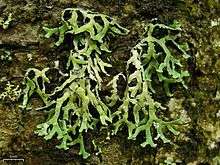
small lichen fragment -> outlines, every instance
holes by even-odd
[[[16,86],[12,84],[10,84],[12,83],[8,81],[5,88],[4,87],[4,91],[0,94],[0,100],[4,100],[4,101],[6,100],[15,101],[19,98],[21,93],[21,89],[18,85]]]
[[[10,13],[5,21],[3,18],[0,18],[0,24],[4,30],[8,29],[9,26],[12,20],[12,13]]]
[[[0,62],[6,63],[12,61],[12,55],[10,51],[9,50],[1,49],[0,50]]]

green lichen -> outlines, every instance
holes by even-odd
[[[175,128],[176,125],[184,123],[182,118],[172,121],[164,121],[157,117],[156,113],[160,110],[164,110],[160,103],[155,101],[150,94],[148,90],[148,82],[143,78],[144,74],[143,70],[138,53],[133,52],[132,57],[129,59],[127,69],[131,63],[137,68],[132,74],[128,76],[127,81],[128,79],[128,84],[126,89],[124,93],[124,96],[122,100],[122,104],[120,106],[117,111],[112,114],[113,118],[119,119],[114,124],[114,129],[113,134],[117,134],[118,130],[123,128],[123,126],[126,126],[128,130],[128,139],[133,139],[134,141],[141,131],[145,131],[145,141],[140,146],[145,147],[148,143],[152,147],[157,147],[153,140],[151,131],[154,126],[157,132],[157,136],[155,140],[161,138],[165,144],[171,141],[166,138],[163,132],[167,129],[176,135],[179,133]],[[129,114],[133,116],[133,121],[129,115]]]
[[[5,21],[3,18],[0,18],[0,24],[4,30],[8,29],[9,26],[12,20],[12,13],[10,13]]]
[[[24,110],[30,107],[28,103],[33,94],[37,94],[45,105],[36,109],[41,110],[47,110],[49,114],[46,122],[39,124],[35,132],[47,140],[51,139],[55,137],[61,142],[56,148],[67,150],[71,146],[76,144],[80,145],[80,150],[79,154],[86,158],[90,155],[85,148],[83,135],[88,131],[97,128],[97,123],[103,127],[108,127],[111,122],[114,127],[112,134],[116,134],[121,129],[125,127],[128,129],[128,139],[135,140],[141,132],[145,133],[144,137],[145,139],[141,146],[144,147],[149,144],[152,147],[156,147],[154,140],[160,139],[165,143],[172,143],[166,136],[167,130],[175,135],[179,135],[176,126],[185,122],[185,118],[180,118],[172,121],[159,117],[157,112],[165,109],[161,104],[153,99],[152,92],[155,92],[152,85],[153,77],[155,74],[159,81],[163,82],[165,91],[168,96],[172,96],[169,89],[169,83],[181,83],[185,86],[183,78],[189,75],[187,71],[183,71],[181,63],[174,54],[178,52],[182,54],[185,59],[189,57],[186,52],[187,48],[186,44],[178,44],[176,40],[179,36],[177,32],[182,29],[176,21],[173,25],[167,26],[160,24],[149,24],[146,29],[145,38],[140,41],[131,51],[131,57],[127,63],[127,76],[121,73],[117,75],[109,82],[108,86],[112,86],[112,95],[104,99],[99,96],[103,82],[103,76],[109,76],[106,69],[112,67],[108,60],[108,54],[111,52],[108,47],[110,38],[109,36],[126,35],[129,31],[117,24],[115,20],[105,15],[79,9],[68,8],[63,11],[61,19],[61,26],[54,28],[43,27],[46,33],[46,37],[58,36],[58,41],[54,42],[56,46],[60,46],[65,40],[67,34],[71,36],[73,48],[67,57],[66,62],[66,69],[62,72],[56,64],[54,68],[44,68],[42,71],[35,68],[30,68],[27,72],[25,78],[25,83],[26,87],[23,92],[23,102],[21,106]],[[49,77],[51,70],[59,72],[59,81],[54,89],[50,90],[48,86],[54,84]],[[127,84],[122,97],[118,95],[118,81],[123,78]],[[154,36],[158,33],[158,29],[162,29],[166,30],[165,35]],[[119,104],[118,108],[113,111],[109,107],[115,107]],[[156,131],[157,136],[154,139],[152,131]],[[175,48],[169,48],[170,43]]]
[[[0,62],[6,63],[12,61],[12,55],[10,51],[4,49],[0,49]]]
[[[131,50],[131,56],[127,63],[127,87],[121,100],[117,94],[117,82],[121,74],[117,75],[110,83],[113,89],[112,94],[108,99],[112,101],[108,105],[113,106],[117,101],[121,101],[121,104],[117,110],[112,115],[114,121],[117,121],[113,123],[114,127],[113,134],[115,134],[122,128],[126,127],[128,131],[128,139],[132,139],[135,140],[138,135],[142,132],[144,132],[145,141],[141,144],[142,148],[149,144],[152,147],[156,147],[154,140],[161,139],[165,143],[171,143],[171,141],[165,137],[165,132],[169,131],[175,135],[177,135],[180,133],[176,130],[176,126],[185,122],[185,118],[180,118],[175,120],[169,121],[164,120],[158,117],[157,114],[158,111],[163,111],[165,108],[161,106],[161,104],[152,98],[152,93],[148,90],[154,91],[151,86],[152,76],[153,73],[156,73],[160,80],[164,82],[165,86],[165,92],[170,96],[169,88],[168,84],[180,82],[184,85],[183,78],[184,76],[188,76],[188,71],[180,71],[178,72],[175,68],[175,64],[180,66],[180,62],[175,58],[171,54],[166,45],[166,41],[172,41],[178,49],[179,48],[187,59],[188,56],[181,46],[177,44],[172,36],[168,35],[160,39],[155,38],[152,35],[154,28],[158,26],[170,30],[176,30],[177,28],[166,26],[162,24],[149,24],[147,29],[147,38],[145,38],[139,43]],[[163,48],[164,52],[157,53],[156,50],[155,42],[161,47]],[[163,61],[160,64],[158,56],[165,56]],[[155,130],[157,135],[154,139],[152,136],[152,131]],[[168,76],[163,75],[164,70],[167,70]]]
[[[28,108],[28,101],[34,93],[38,94],[44,103],[44,107],[37,108],[40,110],[48,110],[50,113],[46,122],[38,125],[37,128],[36,133],[48,140],[56,136],[61,143],[57,147],[61,149],[69,149],[69,147],[76,144],[80,144],[80,150],[79,154],[83,156],[83,158],[87,158],[89,154],[85,149],[83,135],[89,130],[95,129],[98,123],[105,126],[112,122],[111,111],[99,95],[102,85],[102,75],[108,75],[106,71],[106,67],[113,67],[108,62],[106,57],[109,52],[108,46],[109,36],[124,35],[128,33],[128,30],[123,28],[117,24],[115,20],[105,15],[79,9],[67,8],[62,14],[62,26],[55,28],[45,28],[47,39],[53,35],[59,35],[59,40],[54,44],[58,46],[64,42],[66,34],[72,35],[73,40],[72,41],[74,48],[70,51],[66,65],[66,73],[59,76],[65,80],[61,85],[56,87],[52,92],[47,92],[46,86],[51,83],[49,78],[47,76],[51,68],[45,68],[42,71],[34,68],[29,69],[26,74],[25,81],[26,87],[23,93],[23,104],[20,106],[24,109]],[[58,69],[60,74],[61,72],[58,67],[51,69]]]
[[[4,88],[3,92],[0,93],[0,100],[6,101],[7,100],[14,101],[18,100],[18,97],[19,99],[21,92],[21,88],[17,85],[16,87],[14,84],[10,84],[12,83],[8,81],[5,88]]]
[[[188,71],[183,71],[181,67],[182,67],[180,60],[176,57],[178,53],[183,55],[186,60],[190,56],[185,52],[188,50],[188,46],[186,43],[180,44],[176,41],[179,39],[180,35],[179,31],[181,31],[180,25],[176,20],[172,25],[168,26],[161,24],[154,24],[150,23],[146,28],[146,32],[143,39],[134,47],[133,52],[138,53],[140,57],[141,63],[143,66],[143,73],[144,71],[143,79],[148,82],[148,86],[151,91],[155,93],[155,91],[152,86],[153,75],[156,75],[160,82],[163,82],[163,84],[165,91],[168,96],[172,96],[172,95],[169,89],[169,84],[174,83],[180,83],[186,88],[187,88],[185,84],[183,78],[189,76]],[[163,30],[164,31],[162,36],[154,36],[159,32]],[[171,49],[169,45],[173,46]]]
[[[219,165],[220,163],[220,155],[219,155],[215,157],[214,157],[212,161],[212,164],[215,165]]]

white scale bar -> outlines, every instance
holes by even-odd
[[[3,159],[3,163],[5,161],[14,161],[12,160],[17,161],[23,161],[24,163],[24,159]]]

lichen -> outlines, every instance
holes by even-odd
[[[131,51],[131,56],[127,63],[126,74],[120,73],[114,77],[107,85],[112,87],[112,95],[104,98],[100,96],[100,92],[103,86],[103,76],[110,76],[105,69],[113,67],[109,62],[108,56],[111,52],[108,47],[110,36],[126,35],[129,31],[117,24],[115,20],[105,15],[79,9],[68,8],[63,11],[61,19],[61,26],[53,28],[43,27],[46,33],[45,37],[49,38],[53,36],[58,36],[58,41],[54,42],[57,47],[63,44],[67,35],[69,35],[73,46],[69,54],[64,61],[66,61],[66,68],[61,71],[58,64],[53,68],[45,68],[41,70],[34,68],[28,69],[25,78],[25,88],[23,92],[23,102],[21,106],[23,110],[29,108],[28,103],[33,94],[37,94],[45,105],[36,109],[49,111],[47,120],[37,126],[36,133],[48,140],[55,137],[61,142],[56,148],[67,150],[71,145],[80,144],[80,150],[79,154],[86,158],[90,155],[85,149],[84,140],[84,135],[87,131],[95,129],[99,125],[107,127],[112,123],[113,127],[112,135],[116,133],[125,126],[128,130],[128,139],[136,139],[140,132],[144,132],[144,142],[140,145],[143,147],[147,146],[156,147],[154,140],[160,139],[165,143],[172,143],[166,136],[167,130],[177,136],[179,133],[176,126],[185,122],[184,116],[170,121],[159,116],[157,112],[166,110],[161,104],[153,98],[152,93],[155,92],[152,83],[154,79],[152,75],[156,75],[157,79],[164,84],[165,93],[169,96],[173,96],[169,89],[169,83],[181,83],[185,88],[184,77],[190,76],[188,72],[183,70],[180,60],[174,55],[178,52],[182,54],[185,60],[189,56],[186,52],[188,48],[186,44],[178,44],[176,40],[179,36],[178,32],[181,28],[177,22],[169,26],[162,24],[154,24],[150,23],[146,28],[145,38],[140,41]],[[50,90],[49,86],[54,83],[49,76],[50,72],[59,72],[59,80],[55,89]],[[127,84],[122,97],[118,95],[118,82],[122,77]],[[161,37],[161,33],[155,36],[161,28],[167,32]],[[157,136],[153,137],[152,130],[156,131]],[[172,44],[173,48],[169,48],[168,44]],[[111,110],[111,107],[118,107],[117,109]]]
[[[185,123],[185,120],[182,116],[178,119],[170,121],[163,120],[157,116],[157,111],[163,111],[165,108],[161,106],[161,104],[153,99],[152,94],[153,90],[151,84],[152,78],[152,74],[155,73],[158,77],[160,81],[163,81],[165,88],[165,92],[170,96],[169,88],[168,84],[180,82],[184,85],[183,77],[188,76],[188,72],[180,70],[179,73],[176,69],[175,65],[181,66],[180,61],[174,58],[171,54],[166,45],[166,41],[172,41],[178,49],[180,49],[186,58],[188,58],[188,56],[181,46],[176,43],[174,36],[170,35],[165,36],[160,39],[152,36],[153,31],[155,27],[159,27],[164,28],[170,30],[175,30],[178,28],[170,26],[166,26],[162,24],[149,24],[146,29],[147,31],[147,37],[140,41],[131,51],[131,56],[127,63],[127,75],[126,77],[127,85],[123,96],[121,100],[117,95],[117,82],[121,74],[115,76],[111,83],[113,88],[111,97],[107,97],[111,99],[110,106],[115,105],[116,101],[121,101],[119,108],[112,114],[113,120],[117,122],[113,123],[114,127],[113,134],[115,134],[121,129],[127,126],[128,135],[128,139],[132,139],[135,140],[140,133],[144,132],[145,141],[141,144],[142,148],[149,144],[152,147],[156,147],[154,140],[161,139],[165,143],[172,143],[165,135],[166,129],[175,135],[178,135],[179,133],[176,128],[177,125]],[[164,50],[164,52],[156,53],[156,47],[155,42]],[[152,130],[156,130],[157,137],[153,138],[152,136]],[[165,56],[163,61],[160,63],[158,56],[164,56]],[[168,76],[163,75],[165,69],[168,75]]]
[[[89,130],[95,129],[98,123],[105,126],[112,122],[111,111],[102,99],[100,98],[99,93],[102,87],[102,75],[109,76],[105,69],[112,66],[108,63],[107,56],[110,52],[108,46],[109,36],[124,35],[128,33],[128,30],[117,24],[115,20],[105,15],[79,9],[68,8],[63,11],[62,16],[62,26],[55,28],[50,28],[44,27],[47,39],[53,35],[58,35],[60,39],[54,44],[57,46],[61,45],[64,41],[66,34],[72,35],[73,40],[72,41],[74,48],[70,51],[66,65],[66,73],[59,76],[65,80],[61,85],[56,87],[51,93],[48,93],[46,89],[47,84],[51,83],[47,75],[51,69],[55,69],[61,72],[57,65],[55,68],[47,68],[40,70],[33,68],[29,69],[26,74],[25,81],[26,87],[23,93],[23,101],[22,108],[27,110],[29,100],[34,93],[38,94],[46,106],[38,108],[38,110],[48,110],[50,113],[46,122],[38,125],[37,128],[36,133],[48,140],[56,136],[61,143],[57,147],[64,150],[69,149],[69,147],[76,144],[80,144],[80,150],[79,154],[83,156],[83,158],[87,158],[89,154],[85,149],[83,135]]]
[[[172,96],[172,95],[169,89],[169,84],[174,83],[181,83],[186,88],[187,88],[185,84],[183,78],[189,76],[188,71],[185,71],[181,68],[182,66],[179,59],[178,60],[176,56],[181,53],[186,60],[189,56],[187,53],[188,47],[187,43],[178,44],[177,40],[180,36],[179,30],[180,32],[181,30],[180,24],[176,20],[172,25],[168,26],[161,24],[153,24],[151,23],[146,26],[144,37],[133,49],[133,53],[138,53],[140,57],[141,63],[143,66],[143,73],[144,71],[143,79],[148,82],[148,86],[151,91],[155,93],[152,84],[153,78],[151,76],[156,75],[159,81],[162,82],[166,93],[168,96]],[[160,34],[156,36],[159,30],[163,32],[163,35]],[[172,49],[168,46],[170,45],[173,46]]]
[[[12,13],[10,13],[5,21],[4,19],[0,17],[0,27],[1,25],[4,30],[8,29],[9,26],[12,20]]]
[[[21,93],[21,89],[18,85],[16,86],[10,82],[8,81],[5,88],[4,88],[3,92],[0,93],[0,100],[6,101],[7,100],[14,101],[18,100],[18,97],[19,99]]]
[[[10,51],[9,50],[1,49],[0,50],[0,62],[5,63],[12,61],[12,55]]]

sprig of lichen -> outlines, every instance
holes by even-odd
[[[157,133],[155,140],[162,139],[164,143],[170,142],[170,140],[165,137],[164,133],[165,129],[167,129],[177,136],[178,132],[175,128],[175,125],[184,123],[182,119],[171,121],[164,121],[156,116],[156,111],[164,109],[160,104],[153,99],[148,90],[148,82],[143,78],[144,74],[144,69],[141,63],[140,57],[137,51],[134,48],[132,51],[132,56],[129,60],[127,64],[127,70],[131,63],[137,69],[133,73],[128,76],[128,84],[123,98],[122,103],[118,109],[115,113],[112,114],[113,118],[118,118],[118,122],[114,123],[115,128],[112,134],[116,134],[120,128],[121,128],[125,125],[128,130],[128,139],[136,139],[139,133],[143,131],[145,132],[145,141],[140,145],[144,147],[148,144],[152,147],[155,147],[156,145],[153,140],[152,133],[151,134],[152,128],[156,129]],[[129,114],[133,116],[134,120],[129,119]]]
[[[155,92],[152,83],[153,80],[152,75],[156,75],[160,82],[162,82],[166,93],[168,96],[172,96],[172,95],[169,89],[169,84],[174,83],[180,83],[186,88],[187,88],[184,82],[184,77],[190,76],[189,75],[188,71],[184,71],[181,64],[179,59],[177,59],[176,54],[182,54],[185,59],[189,58],[189,55],[185,52],[188,50],[188,46],[186,43],[180,44],[176,41],[180,36],[179,30],[181,31],[180,25],[176,20],[172,25],[168,26],[161,24],[154,24],[150,23],[146,28],[146,32],[143,39],[132,49],[135,49],[139,55],[144,69],[144,80],[147,80],[149,89],[153,92]],[[162,30],[166,31],[162,37],[155,36],[155,32],[161,31]],[[167,45],[172,45],[172,49]],[[177,34],[171,34],[175,32]]]
[[[166,45],[167,37],[160,39],[158,39],[152,36],[153,29],[158,26],[171,30],[177,30],[178,28],[171,27],[160,24],[149,24],[147,30],[148,36],[139,42],[131,51],[131,56],[127,63],[127,87],[121,100],[117,94],[117,83],[119,75],[115,76],[111,82],[112,86],[112,95],[107,98],[111,100],[110,106],[114,106],[117,101],[122,101],[119,107],[112,115],[114,123],[113,122],[114,127],[113,134],[116,134],[120,129],[127,128],[128,132],[128,139],[132,139],[135,140],[138,135],[142,132],[144,132],[145,141],[141,144],[142,148],[149,144],[152,148],[156,146],[155,140],[161,139],[165,143],[172,143],[165,135],[165,131],[169,131],[176,135],[179,133],[176,129],[176,125],[183,124],[185,119],[181,118],[174,120],[170,121],[166,121],[162,119],[157,116],[157,112],[165,109],[160,103],[156,101],[152,98],[152,93],[148,90],[152,91],[152,87],[149,86],[152,79],[151,74],[156,73],[160,80],[167,84],[171,82],[183,82],[183,77],[187,75],[188,71],[181,71],[179,72],[175,70],[175,65],[180,64],[177,59],[172,56]],[[162,46],[164,50],[169,51],[162,54],[156,54],[156,47],[154,42],[157,42],[159,46]],[[162,55],[166,56],[162,62],[160,63],[157,57]],[[166,67],[168,73],[168,77],[163,75],[163,71]],[[157,135],[154,139],[152,133],[155,129]],[[165,92],[169,93],[168,86],[165,86]],[[180,47],[185,56],[188,57],[185,51]],[[171,38],[172,38],[172,35],[167,35]],[[176,42],[173,39],[172,42]],[[170,62],[166,62],[167,59]],[[172,63],[172,66],[169,64]]]
[[[0,49],[0,62],[5,63],[12,61],[12,55],[10,51],[8,50]]]
[[[62,26],[55,28],[49,28],[45,27],[43,28],[46,32],[45,37],[49,38],[53,35],[58,35],[59,38],[55,45],[59,46],[64,40],[66,34],[73,35],[73,40],[72,42],[74,46],[74,50],[71,51],[67,65],[68,69],[70,67],[71,61],[74,62],[72,67],[78,68],[78,64],[86,64],[89,75],[90,78],[98,83],[99,90],[100,89],[102,81],[100,74],[100,72],[107,74],[104,67],[111,67],[111,65],[103,61],[101,57],[103,53],[109,53],[111,52],[108,47],[109,36],[122,35],[126,35],[128,32],[128,30],[120,26],[116,21],[116,20],[106,15],[74,8],[68,8],[63,11],[61,19],[62,21]],[[93,55],[96,58],[92,58]]]
[[[54,34],[59,35],[59,39],[56,43],[57,47],[58,46],[64,41],[65,35],[69,33],[70,34],[77,35],[81,34],[84,35],[88,35],[91,40],[96,41],[97,41],[101,44],[100,46],[101,50],[105,50],[109,51],[106,46],[106,37],[107,33],[108,33],[114,36],[115,35],[119,35],[117,34],[123,35],[128,33],[128,30],[120,26],[116,21],[116,20],[106,15],[80,9],[74,8],[68,8],[63,11],[61,19],[62,19],[62,24],[60,27],[56,28],[48,28],[44,27],[44,30],[47,32],[46,37],[48,38],[52,36]],[[86,47],[90,47],[89,51],[94,50],[94,47],[95,48],[93,44],[85,44],[84,37],[80,39],[78,37],[72,41],[75,43],[79,43],[78,44],[75,48],[77,50],[78,45],[82,44],[86,46]]]
[[[25,109],[27,108],[29,99],[31,98],[34,93],[37,93],[45,104],[47,104],[48,100],[48,94],[46,94],[45,82],[50,83],[50,81],[46,75],[46,73],[49,69],[50,68],[45,68],[41,71],[35,68],[29,68],[26,73],[24,82],[26,87],[25,88],[23,91],[23,99],[22,105],[19,106],[23,109]]]
[[[24,90],[22,108],[26,109],[29,100],[34,93],[37,93],[46,105],[37,109],[39,110],[47,109],[50,113],[46,122],[38,125],[37,128],[36,133],[48,140],[56,136],[61,143],[61,144],[56,147],[67,150],[71,146],[77,144],[81,145],[79,154],[86,158],[90,155],[85,150],[83,135],[89,130],[96,128],[96,124],[107,125],[112,121],[111,113],[108,107],[99,96],[99,92],[102,87],[102,75],[108,75],[105,69],[112,66],[110,65],[105,57],[110,51],[108,47],[109,36],[127,34],[128,30],[123,28],[116,23],[115,20],[105,15],[79,9],[67,8],[62,14],[62,26],[55,28],[44,28],[47,38],[52,37],[52,35],[59,35],[59,40],[54,44],[58,46],[64,42],[66,34],[72,35],[73,40],[72,41],[74,48],[70,51],[66,65],[66,71],[68,75],[63,83],[55,88],[52,92],[46,92],[45,87],[46,85],[51,83],[47,75],[48,68],[46,68],[41,71],[37,69],[29,69],[26,75],[25,81],[26,87]]]
[[[12,83],[8,81],[5,88],[4,87],[4,91],[0,93],[0,100],[7,100],[7,99],[11,101],[15,101],[19,98],[21,93],[21,88],[17,85],[16,87],[14,84],[10,84]]]
[[[8,29],[9,26],[12,20],[12,13],[10,13],[5,21],[4,19],[0,17],[0,24],[4,30]]]

